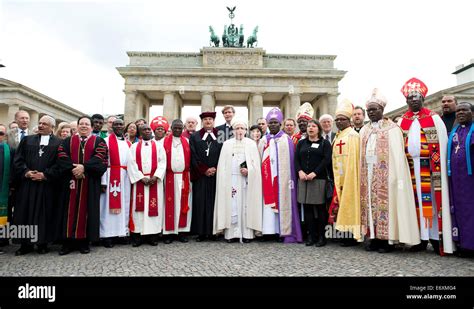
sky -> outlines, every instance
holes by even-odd
[[[124,81],[116,69],[129,63],[126,51],[154,51],[197,52],[209,44],[208,25],[220,30],[229,21],[227,7],[236,6],[234,24],[243,24],[246,38],[255,26],[259,26],[258,45],[268,53],[275,53],[336,55],[335,68],[348,71],[339,85],[339,101],[346,97],[357,105],[364,105],[375,87],[388,98],[387,112],[405,104],[400,89],[409,78],[416,77],[425,82],[429,90],[428,94],[456,85],[455,67],[469,62],[474,56],[472,16],[474,0],[431,1],[425,0],[374,1],[370,0],[294,0],[290,1],[220,0],[190,0],[156,1],[134,0],[74,0],[52,0],[46,1],[0,0],[0,63],[7,67],[0,69],[0,76],[27,86],[83,112],[109,114],[124,113]],[[198,107],[184,109],[183,117],[200,112]],[[152,108],[151,117],[160,114],[162,108]],[[237,113],[244,113],[246,109],[237,109]],[[216,121],[224,122],[220,114]]]

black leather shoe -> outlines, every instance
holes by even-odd
[[[251,241],[251,239],[244,238],[242,239],[243,243],[250,243]]]
[[[154,234],[153,236],[149,236],[149,240],[148,241],[149,245],[153,246],[157,246],[158,245],[158,241],[156,236]]]
[[[234,239],[226,239],[226,242],[229,243],[233,243],[234,241]]]
[[[422,240],[420,244],[410,247],[409,251],[412,252],[416,252],[425,251],[427,247],[428,241]]]
[[[187,243],[188,242],[188,238],[185,236],[180,236],[179,235],[178,240],[183,243]]]
[[[79,249],[79,250],[81,254],[86,254],[90,253],[90,249],[89,246],[84,246]]]
[[[373,239],[369,240],[367,245],[365,246],[365,250],[368,251],[377,251],[379,248],[379,244],[377,239]]]
[[[48,250],[47,245],[38,245],[37,252],[39,254],[45,254],[49,252],[49,248]]]
[[[103,241],[103,246],[106,248],[110,248],[114,247],[114,244],[112,239],[110,238],[104,238]]]
[[[341,244],[340,242],[340,246],[345,247],[356,246],[358,244],[356,240],[355,239],[351,239],[345,238],[347,239],[342,239]]]
[[[132,247],[137,247],[141,246],[142,242],[141,244],[141,240],[136,240],[132,241]]]
[[[59,253],[60,256],[66,255],[70,253],[71,251],[72,253],[72,249],[68,246],[63,245],[60,250]]]
[[[381,253],[388,253],[392,251],[393,251],[394,246],[387,243],[388,244],[385,244],[378,249],[378,252]]]
[[[312,246],[316,244],[311,240],[308,240],[307,242],[306,240],[305,246]]]
[[[327,244],[327,240],[324,238],[320,238],[316,244],[314,245],[317,247],[322,247],[326,245]]]
[[[165,238],[163,242],[165,243],[163,244],[170,244],[174,241],[170,238]]]
[[[199,235],[196,239],[196,242],[201,242],[205,240],[205,236],[200,235],[200,237]]]
[[[27,254],[34,251],[34,250],[33,246],[27,245],[29,246],[21,246],[15,253],[16,256],[19,256]]]

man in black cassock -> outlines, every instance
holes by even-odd
[[[54,240],[53,228],[54,224],[52,221],[53,213],[57,207],[57,201],[55,191],[59,174],[57,167],[57,153],[61,140],[52,134],[55,125],[55,121],[52,117],[45,115],[39,120],[38,127],[38,134],[26,136],[22,139],[15,154],[14,163],[14,176],[18,182],[15,207],[13,217],[13,223],[16,225],[24,225],[37,226],[37,235],[32,235],[27,239],[21,239],[21,247],[16,251],[15,255],[23,255],[33,251],[33,242],[37,243],[37,252],[43,254],[48,252],[47,243]],[[34,237],[38,239],[30,239]]]
[[[215,112],[203,112],[200,116],[202,123],[202,129],[196,132],[190,137],[191,159],[193,186],[193,202],[191,228],[191,233],[199,235],[195,241],[201,241],[213,235],[213,227],[214,205],[216,190],[216,170],[223,141],[218,140],[218,130],[214,128]]]
[[[64,255],[69,253],[75,249],[79,249],[82,254],[86,254],[90,252],[89,245],[89,241],[99,241],[101,177],[107,169],[108,161],[108,151],[106,143],[101,137],[91,134],[92,130],[92,121],[90,117],[83,116],[78,119],[78,134],[67,138],[63,141],[58,151],[58,163],[64,181],[68,182],[69,184],[65,191],[61,192],[60,201],[60,207],[64,210],[63,223],[63,232],[64,242],[59,254]]]

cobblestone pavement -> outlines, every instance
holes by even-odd
[[[404,252],[400,249],[388,254],[382,254],[375,252],[366,252],[362,245],[351,247],[340,247],[338,243],[330,243],[323,248],[307,247],[303,244],[285,244],[273,242],[254,242],[247,244],[234,243],[230,244],[223,241],[197,242],[191,239],[189,243],[174,242],[170,244],[159,243],[156,248],[145,244],[135,249],[130,245],[118,245],[110,249],[99,246],[92,246],[90,254],[82,255],[77,251],[65,256],[58,256],[59,246],[53,246],[50,253],[43,255],[33,253],[17,257],[13,253],[19,248],[14,244],[3,248],[5,254],[0,254],[0,276],[474,276],[474,259],[465,259],[452,256],[442,257],[435,255],[432,250],[418,253]]]

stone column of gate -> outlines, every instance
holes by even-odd
[[[318,107],[319,109],[319,113],[320,113],[319,117],[325,114],[328,114],[328,99],[327,95],[323,95],[314,103],[313,107],[315,111],[315,118],[316,116],[316,111]]]
[[[205,91],[206,92],[201,92],[201,112],[214,112],[215,110],[215,101],[213,92],[209,92]]]
[[[169,121],[171,121],[176,118],[176,103],[177,105],[176,98],[176,92],[171,91],[167,91],[164,93],[163,104],[163,116]]]
[[[125,91],[125,100],[124,115],[124,119],[125,123],[133,122],[137,120],[136,115],[136,102],[137,92],[135,91]]]
[[[249,117],[249,127],[254,124],[256,124],[257,119],[263,117],[263,94],[261,93],[251,93],[249,97],[248,103]]]
[[[301,95],[296,93],[294,94],[290,94],[289,97],[289,105],[286,110],[285,113],[285,119],[288,118],[295,118],[298,110],[301,104],[300,96]]]
[[[327,97],[327,113],[334,117],[335,119],[335,113],[337,105],[337,101],[338,93],[329,93]]]
[[[7,120],[7,124],[15,120],[15,115],[20,109],[18,104],[10,104],[12,105],[8,105]]]
[[[35,128],[33,127],[38,126],[39,118],[39,113],[37,111],[31,110],[30,112],[29,110],[30,120],[29,127],[31,128]],[[60,123],[56,123],[57,126]]]

